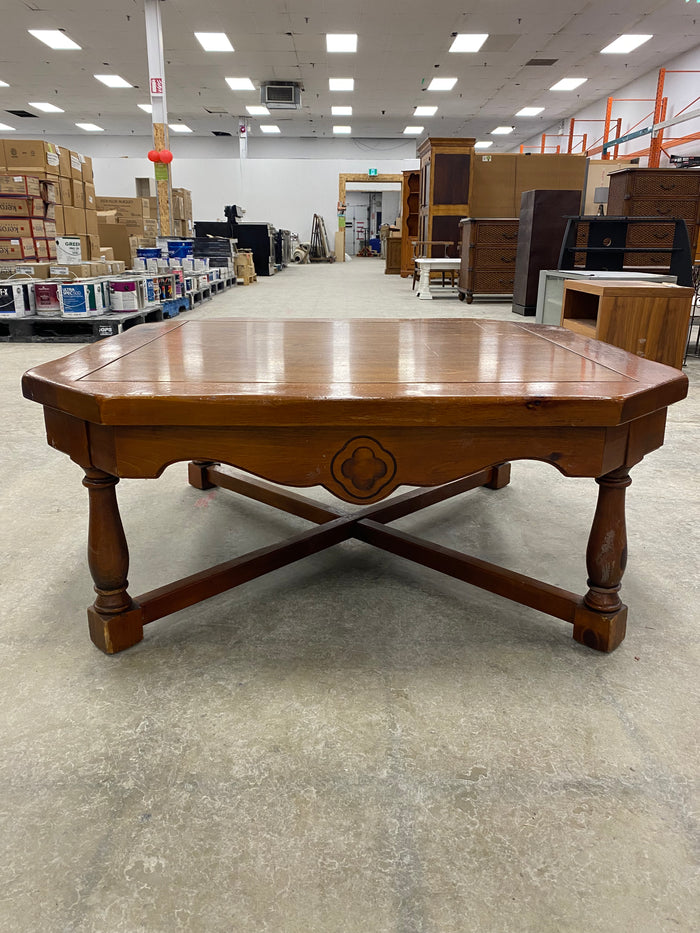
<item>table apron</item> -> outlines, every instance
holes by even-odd
[[[47,431],[51,445],[67,453],[83,467],[92,466],[121,478],[151,478],[159,476],[167,466],[178,461],[201,460],[218,461],[279,484],[297,487],[323,486],[343,501],[366,504],[383,499],[400,486],[437,486],[505,460],[533,459],[549,462],[566,476],[600,476],[623,465],[631,466],[663,443],[665,409],[629,423],[613,427],[481,428],[409,428],[365,427],[361,432],[345,427],[309,428],[244,428],[197,426],[110,426],[81,422],[55,411],[47,410]]]

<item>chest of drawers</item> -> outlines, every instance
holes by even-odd
[[[509,298],[513,293],[519,222],[517,218],[465,218],[460,222],[461,236],[461,260],[458,289],[460,299],[472,303],[474,295],[501,295]]]

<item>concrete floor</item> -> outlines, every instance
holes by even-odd
[[[630,561],[622,589],[630,610],[627,639],[614,655],[603,656],[574,643],[569,625],[352,542],[148,626],[144,642],[124,654],[106,658],[88,640],[85,610],[92,592],[85,559],[86,497],[78,467],[45,444],[41,409],[20,397],[22,371],[70,351],[71,346],[2,344],[0,348],[2,561],[0,652],[0,931],[11,933],[570,933],[689,933],[698,929],[697,826],[697,676],[700,360],[690,359],[691,397],[671,410],[666,445],[634,469],[628,503]],[[584,552],[596,495],[594,481],[565,479],[546,465],[521,461],[503,491],[477,490],[398,524],[405,528],[580,592],[585,588]],[[188,486],[180,463],[157,481],[124,481],[118,491],[132,559],[130,591],[134,594],[293,533],[307,523],[221,491],[201,493]],[[516,320],[505,303],[417,302],[406,279],[384,276],[376,259],[345,264],[304,266],[229,292],[192,314],[198,317],[474,316]]]

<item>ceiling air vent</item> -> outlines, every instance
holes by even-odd
[[[261,84],[261,104],[268,107],[269,110],[292,109],[296,110],[301,108],[301,93],[299,85],[295,82],[266,82]]]
[[[208,107],[204,107],[205,112],[216,115],[226,115],[230,112],[224,108]]]
[[[214,136],[221,137],[229,137],[232,135],[230,132],[224,131],[211,131]]]
[[[37,114],[31,113],[24,110],[6,110],[6,112],[18,117],[23,118],[38,118]]]
[[[529,60],[524,64],[527,66],[544,66],[546,67],[551,66],[557,63],[558,59],[533,58]]]

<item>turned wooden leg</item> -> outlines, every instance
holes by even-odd
[[[206,469],[211,466],[218,465],[215,461],[205,460],[195,460],[188,463],[188,482],[196,488],[203,490],[214,488],[215,484],[209,482],[206,476]]]
[[[90,636],[95,645],[108,654],[116,653],[140,641],[144,635],[140,608],[132,601],[127,591],[128,584],[127,577],[129,558],[127,544],[119,512],[115,489],[119,478],[92,468],[87,470],[83,483],[89,492],[88,562],[97,596],[93,605],[88,610]]]
[[[596,479],[599,489],[597,506],[589,538],[586,556],[589,589],[575,613],[573,638],[593,649],[608,652],[614,650],[624,639],[626,627],[627,609],[620,600],[619,592],[627,558],[627,546],[625,516],[625,490],[630,485],[629,468],[624,467]]]

